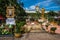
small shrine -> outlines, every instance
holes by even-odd
[[[14,18],[15,17],[14,10],[15,10],[13,5],[12,7],[11,4],[8,6],[7,5],[6,13],[6,17],[9,18]]]
[[[15,15],[14,13],[15,9],[14,6],[9,5],[8,7],[7,5],[6,12],[6,24],[4,24],[0,25],[0,30],[1,28],[0,33],[3,35],[10,35],[11,34],[12,35],[13,34],[13,30],[14,30],[16,24],[15,23],[15,17],[14,19]],[[0,19],[2,19],[4,18],[0,16]]]
[[[11,4],[7,7],[6,11],[6,15],[7,19],[6,20],[6,24],[8,24],[15,25],[15,21],[14,16],[15,18],[14,10],[15,10],[14,6],[11,6]]]

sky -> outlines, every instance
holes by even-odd
[[[26,10],[35,10],[35,6],[39,5],[40,9],[43,8],[45,8],[45,10],[60,10],[60,0],[18,0],[19,3],[20,1],[24,3],[24,7],[22,7]]]

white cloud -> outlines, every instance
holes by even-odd
[[[26,10],[34,10],[35,9],[35,5],[31,5],[30,7],[23,8]]]
[[[27,7],[26,10],[29,10]]]
[[[33,5],[28,8],[30,9],[35,9],[35,5]]]
[[[24,9],[25,10],[29,10],[26,6]]]
[[[35,9],[35,6],[38,5],[43,7],[47,7],[46,9],[50,9],[50,8],[57,8],[58,6],[55,6],[55,7],[53,6],[53,7],[49,7],[51,4],[53,4],[54,2],[52,2],[52,0],[45,0],[45,1],[40,2],[30,6],[30,7],[26,8],[26,10],[32,10],[32,9]],[[48,8],[49,7],[49,8]]]
[[[30,10],[35,9],[35,6],[37,5],[41,6],[40,5],[44,7],[47,6],[48,6],[53,3],[50,2],[53,0],[45,0],[47,1],[40,2],[35,4],[36,5],[31,5],[28,9],[32,9]]]
[[[53,3],[52,0],[45,0],[47,1],[40,2],[35,5],[40,5],[46,7],[44,6],[48,6],[52,4]]]

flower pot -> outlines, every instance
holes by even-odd
[[[56,27],[53,27],[50,29],[50,33],[55,33],[55,31],[57,28]]]
[[[21,34],[19,33],[14,33],[14,36],[17,38],[21,37]]]
[[[50,33],[54,34],[55,32],[56,31],[52,31],[51,29]]]

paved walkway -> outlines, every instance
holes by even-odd
[[[9,37],[5,37],[1,38],[0,36],[0,40],[60,40],[60,35],[56,34],[44,33],[30,33],[28,34],[23,34],[23,37],[19,38]]]
[[[56,31],[55,32],[59,34],[60,34],[60,26],[58,26]]]

